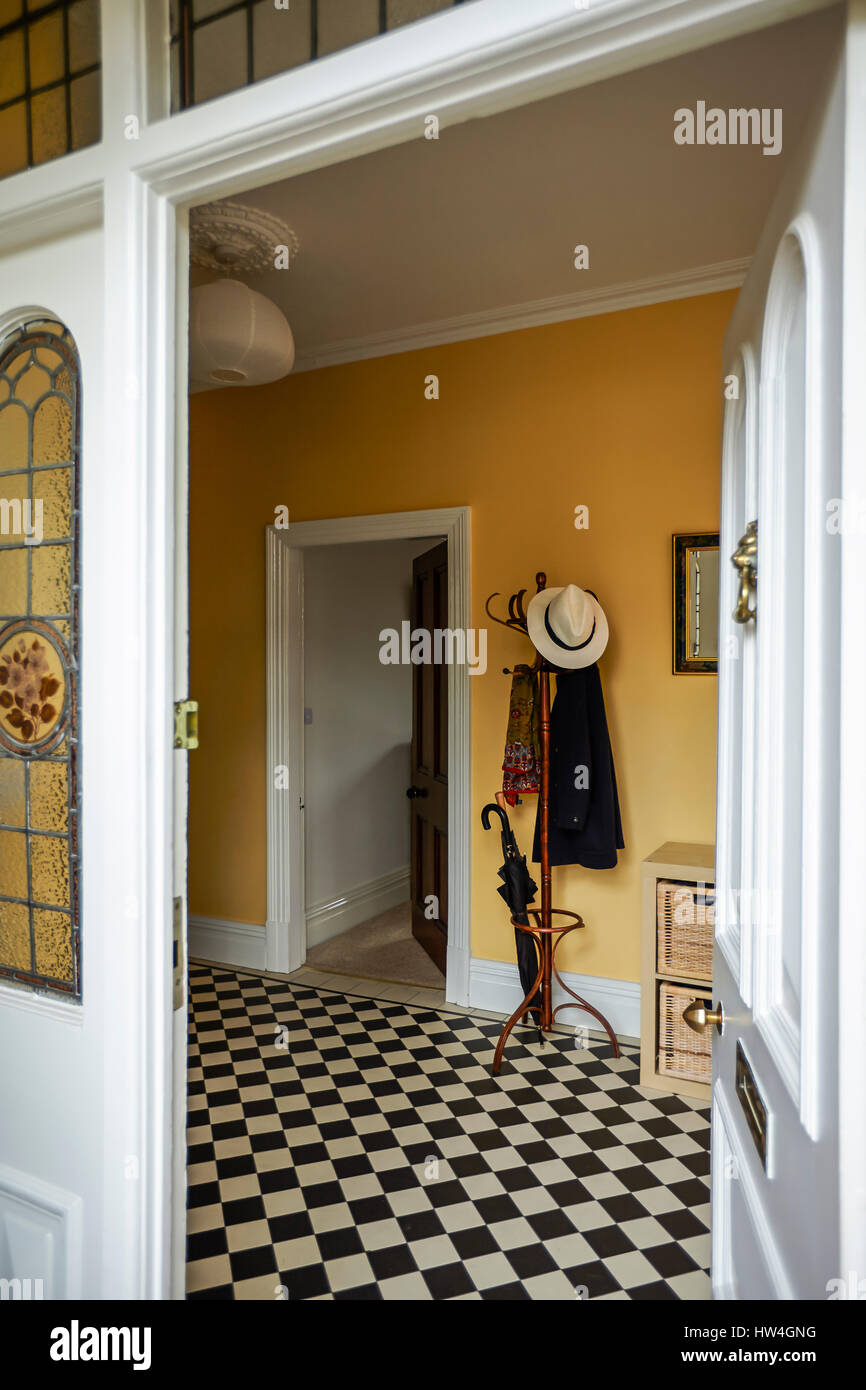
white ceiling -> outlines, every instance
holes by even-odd
[[[799,139],[832,49],[836,15],[832,9],[496,116],[442,129],[439,140],[417,140],[246,193],[238,200],[279,214],[298,232],[301,250],[291,269],[248,278],[248,283],[277,302],[290,320],[296,339],[299,368],[399,348],[404,334],[416,345],[442,321],[620,286],[750,257],[779,180]],[[765,156],[759,147],[677,146],[673,140],[674,111],[700,101],[712,107],[782,107],[784,146],[779,157]],[[571,263],[576,242],[589,245],[591,269],[577,272]]]

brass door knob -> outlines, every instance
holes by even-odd
[[[749,523],[730,561],[738,572],[740,584],[737,602],[733,615],[734,619],[737,623],[744,624],[756,618],[756,603],[753,607],[751,600],[756,597],[757,575],[757,519]]]
[[[698,1033],[703,1033],[709,1025],[714,1025],[720,1035],[723,1031],[725,1019],[724,1008],[720,1002],[715,1009],[708,1009],[704,1001],[696,998],[683,1012],[682,1018],[692,1030]]]

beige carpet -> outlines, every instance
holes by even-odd
[[[328,972],[417,986],[421,988],[444,988],[444,976],[411,934],[410,904],[406,902],[314,947],[308,952],[307,963],[309,967]]]

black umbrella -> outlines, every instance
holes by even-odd
[[[528,870],[525,856],[520,854],[507,814],[497,803],[489,803],[482,808],[481,817],[484,829],[490,829],[490,814],[495,813],[501,821],[501,839],[504,861],[498,872],[503,883],[497,890],[511,910],[512,919],[528,926],[527,904],[534,899],[537,887]],[[515,927],[515,935],[518,969],[524,996],[528,995],[537,977],[539,964],[534,937]],[[531,1003],[533,1007],[540,1007],[540,992],[536,991]]]

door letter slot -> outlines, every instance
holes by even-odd
[[[768,1118],[766,1106],[760,1094],[750,1064],[739,1041],[736,1050],[736,1092],[745,1115],[747,1124],[759,1154],[764,1170],[768,1173]]]

